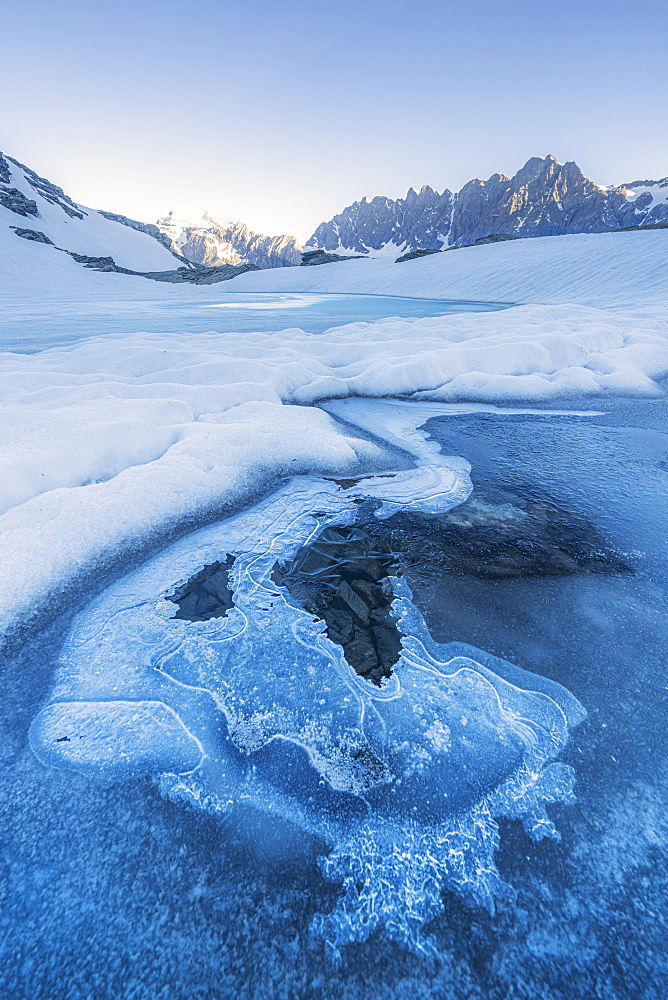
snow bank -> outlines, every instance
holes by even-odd
[[[159,302],[193,300],[218,303],[227,292],[269,292],[374,294],[424,298],[550,304],[577,303],[602,307],[665,305],[668,301],[668,230],[573,235],[517,240],[449,251],[397,264],[390,258],[360,259],[313,267],[273,268],[244,274],[224,283],[206,286],[159,285],[147,279],[88,270],[49,246],[20,239],[8,228],[9,224],[46,231],[57,244],[85,253],[111,255],[120,264],[138,270],[170,270],[177,264],[174,257],[154,239],[92,213],[83,221],[60,222],[58,231],[49,229],[45,219],[24,219],[0,207],[0,292],[4,296],[38,299],[154,299]],[[64,241],[62,227],[74,236],[77,222],[77,240]],[[86,249],[78,237],[86,222]],[[48,206],[50,211],[64,213],[56,206]]]
[[[149,279],[111,272],[101,272],[85,268],[66,253],[60,252],[51,246],[17,237],[8,227],[0,225],[0,294],[4,300],[15,299],[23,306],[27,302],[75,299],[124,299],[145,297],[155,283]],[[41,219],[23,219],[8,212],[0,207],[0,211],[11,217],[11,224],[40,231]],[[169,269],[169,265],[163,263],[160,269]],[[179,265],[172,256],[174,267]],[[111,255],[107,249],[102,255]]]
[[[656,380],[668,374],[668,323],[629,312],[608,312],[580,306],[525,306],[500,312],[349,324],[316,336],[294,329],[271,334],[142,335],[96,338],[33,355],[5,354],[0,361],[0,393],[4,402],[0,460],[0,544],[3,555],[0,576],[0,624],[7,625],[34,610],[45,595],[64,589],[98,559],[140,546],[148,537],[172,533],[182,524],[248,499],[276,476],[311,470],[348,474],[364,465],[366,472],[382,464],[380,449],[346,430],[313,403],[330,397],[407,395],[424,401],[490,400],[501,402],[615,395],[654,396],[662,392]]]

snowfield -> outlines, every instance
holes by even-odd
[[[577,303],[605,307],[668,302],[668,229],[658,230],[572,235],[519,240],[451,250],[398,264],[388,258],[357,259],[334,264],[273,271],[248,272],[233,279],[229,284],[230,291],[328,291],[528,303]]]
[[[313,405],[334,396],[401,397],[447,404],[467,402],[504,404],[588,401],[598,407],[610,396],[658,397],[668,372],[668,230],[513,241],[448,252],[397,265],[381,258],[307,268],[283,268],[245,274],[223,285],[183,289],[128,276],[87,271],[51,247],[12,237],[0,263],[0,287],[12,303],[69,299],[81,310],[87,302],[149,300],[178,302],[201,292],[202,302],[221,302],[226,291],[349,292],[524,302],[516,307],[496,312],[351,323],[315,336],[296,328],[270,333],[221,332],[225,310],[210,309],[211,334],[179,334],[177,317],[162,335],[137,333],[95,338],[29,355],[6,353],[0,357],[2,412],[0,468],[1,625],[8,629],[27,619],[97,564],[140,549],[147,540],[167,537],[183,526],[247,501],[282,476],[309,471],[344,474],[381,467],[383,449]],[[174,258],[149,237],[103,219],[129,240],[152,245],[166,267]],[[46,219],[24,222],[46,230]]]

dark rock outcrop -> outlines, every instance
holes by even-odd
[[[185,266],[172,270],[149,272],[142,272],[122,267],[116,264],[112,257],[98,257],[85,255],[63,250],[84,267],[99,271],[119,273],[142,277],[152,280],[170,283],[210,284],[228,280],[240,274],[250,270],[258,270],[256,266],[248,264],[234,265],[212,268],[202,268],[190,266]]]
[[[52,240],[42,232],[29,229],[26,229],[14,226],[8,227],[13,230],[19,237],[32,241],[50,245],[54,245]]]
[[[344,255],[328,253],[322,250],[314,250],[316,251],[302,252],[301,266],[314,266],[318,265],[338,262],[351,259],[360,259],[360,255]]]
[[[55,185],[12,157],[6,158],[21,169],[25,174],[28,182],[38,194],[48,202],[58,206],[71,218],[83,219],[87,213],[77,205],[73,201],[61,188]]]
[[[83,219],[86,213],[82,210],[65,194],[63,190],[11,157],[7,157],[0,153],[0,205],[19,215],[26,217],[39,217],[39,212],[37,202],[29,198],[20,190],[11,186],[11,163],[21,169],[30,185],[43,199],[52,204],[58,205],[69,217]]]
[[[519,236],[515,235],[500,233],[492,233],[487,236],[476,239],[473,245],[477,246],[519,239]]]
[[[2,184],[0,184],[0,206],[4,207],[18,215],[25,217],[37,217],[39,214],[37,204],[34,200],[27,198],[19,189]]]
[[[256,265],[243,263],[238,265],[224,265],[209,268],[195,267],[182,267],[172,271],[146,272],[130,272],[153,280],[177,283],[184,282],[195,284],[211,284],[229,280],[248,271],[260,270]]]
[[[421,250],[415,250],[402,255],[395,260],[395,263],[403,262],[442,252],[440,249],[423,249]]]
[[[111,256],[94,256],[82,254],[56,246],[45,234],[30,230],[20,230],[16,227],[12,227],[18,235],[24,238],[53,246],[55,250],[66,253],[85,268],[103,272],[125,274],[168,283],[210,284],[232,279],[231,278],[250,270],[259,270],[255,265],[245,264],[211,268],[202,268],[191,265],[169,270],[150,272],[142,272],[123,267],[117,264]]]
[[[0,154],[0,184],[9,184],[11,180],[11,174],[9,164],[7,160],[1,152]]]

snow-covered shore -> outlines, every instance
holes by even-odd
[[[561,236],[509,241],[449,251],[397,264],[388,257],[363,258],[313,267],[286,267],[247,272],[227,282],[205,286],[175,285],[155,282],[144,278],[86,269],[67,256],[47,246],[11,236],[11,242],[0,248],[0,295],[10,299],[144,300],[181,301],[196,294],[204,301],[216,300],[227,292],[328,292],[547,304],[575,303],[602,307],[668,305],[668,229]],[[118,226],[129,243],[154,244],[150,237]],[[156,243],[154,253],[164,254],[156,268],[170,268],[169,253]]]

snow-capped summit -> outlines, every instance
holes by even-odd
[[[210,266],[249,264],[262,268],[301,264],[301,247],[294,237],[285,235],[271,237],[255,233],[241,222],[227,223],[219,222],[207,213],[195,222],[178,219],[171,213],[156,222],[157,227],[169,240],[171,246],[188,260],[199,265]]]
[[[470,244],[491,234],[531,237],[593,232],[630,226],[668,223],[668,178],[656,181],[640,181],[605,188],[589,180],[574,162],[561,163],[549,156],[530,158],[512,178],[498,172],[486,180],[472,179],[456,194],[447,189],[440,193],[425,185],[418,193],[412,187],[404,199],[365,198],[349,206],[331,220],[321,224],[306,244],[306,248],[334,252],[376,255],[388,246],[406,251],[435,250]]]
[[[636,212],[646,212],[651,217],[661,215],[665,217],[660,221],[668,221],[668,176],[658,181],[650,180],[639,180],[622,185],[627,200],[633,207]]]

